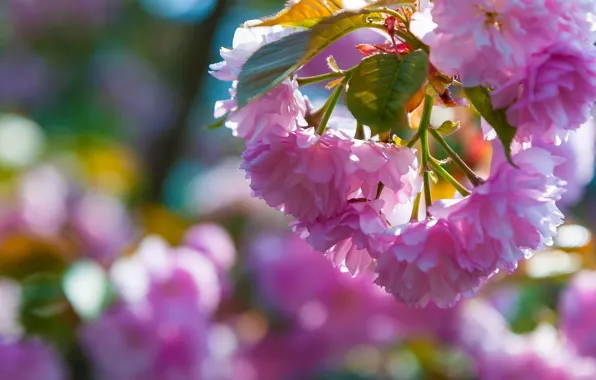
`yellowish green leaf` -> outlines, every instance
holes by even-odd
[[[277,14],[273,16],[263,19],[263,21],[255,26],[270,26],[279,25],[287,27],[311,27],[315,25],[321,20],[343,10],[343,0],[290,0],[284,9]]]
[[[372,27],[382,28],[382,15],[364,10],[360,12],[343,12],[323,20],[309,30],[295,32],[279,40],[262,47],[250,57],[244,65],[239,77],[237,92],[238,106],[241,107],[270,90],[305,64],[334,42],[353,31],[361,28]]]

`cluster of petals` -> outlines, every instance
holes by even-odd
[[[553,176],[555,161],[548,151],[538,148],[529,148],[514,155],[515,167],[505,160],[495,157],[491,176],[482,184],[476,187],[470,196],[445,202],[437,202],[429,209],[434,218],[394,228],[392,234],[375,234],[371,240],[386,242],[381,245],[376,270],[378,274],[377,283],[385,288],[399,300],[412,305],[424,306],[431,301],[441,307],[451,306],[461,298],[473,296],[481,283],[499,270],[513,271],[520,260],[529,257],[531,250],[538,249],[551,242],[563,217],[555,204],[560,195],[560,181]]]
[[[558,144],[567,138],[567,131],[577,129],[590,118],[590,111],[596,98],[596,50],[576,41],[568,41],[569,35],[566,41],[559,40],[532,56],[525,67],[492,92],[491,96],[494,107],[501,108],[509,107],[506,114],[510,123],[517,128],[516,139],[529,142],[533,136],[538,136],[545,141]]]
[[[517,128],[517,140],[530,142],[534,136],[551,143],[559,144],[566,139],[568,130],[574,130],[587,121],[590,109],[596,99],[596,49],[594,45],[594,14],[596,7],[591,0],[564,1],[560,0],[473,0],[451,1],[447,0],[434,3],[425,14],[415,14],[412,32],[419,34],[430,47],[431,61],[438,69],[449,75],[457,75],[465,86],[476,86],[481,85],[494,88],[491,97],[495,108],[507,108],[507,117],[510,124]]]
[[[562,222],[563,216],[555,204],[560,195],[559,181],[552,175],[556,163],[549,152],[543,149],[534,147],[522,151],[514,156],[516,167],[504,160],[493,165],[493,173],[486,182],[475,188],[469,197],[435,205],[430,209],[434,216],[446,218],[455,225],[464,245],[465,254],[458,256],[458,262],[461,267],[470,270],[476,269],[493,271],[497,269],[511,271],[516,270],[518,261],[529,257],[531,250],[536,250],[551,242],[556,233],[556,229]]]
[[[426,35],[425,40],[431,48],[431,61],[440,70],[450,75],[460,75],[465,86],[492,85],[500,83],[512,73],[525,66],[526,62],[527,52],[538,49],[557,35],[557,20],[545,6],[545,0],[529,0],[525,1],[513,0],[450,0],[433,3],[432,17],[437,26],[433,32]]]
[[[246,170],[246,175],[255,196],[264,200],[269,206],[279,209],[301,221],[313,222],[319,218],[330,218],[341,212],[347,203],[348,195],[355,190],[356,180],[354,173],[356,168],[351,158],[352,139],[340,131],[328,130],[321,136],[317,135],[313,128],[296,130],[287,137],[270,143],[260,142],[249,144],[243,155],[242,169]]]
[[[389,240],[388,248],[381,253],[378,260],[376,270],[378,274],[376,283],[394,296],[398,300],[409,305],[420,307],[426,307],[431,302],[440,307],[450,307],[463,297],[472,297],[485,280],[492,275],[492,271],[478,270],[464,270],[457,261],[463,250],[462,242],[458,238],[451,223],[443,219],[428,219],[421,222],[415,222],[400,228],[394,228],[391,234],[387,234],[378,238]]]
[[[246,172],[254,195],[266,201],[269,206],[282,210],[295,218],[294,229],[316,249],[327,253],[328,257],[338,265],[347,267],[352,273],[361,273],[372,261],[369,251],[372,235],[386,230],[395,206],[409,204],[421,190],[422,183],[417,171],[418,163],[414,150],[371,141],[355,140],[339,130],[327,129],[321,137],[312,128],[296,130],[285,138],[277,139],[269,143],[260,142],[248,145],[243,157],[242,167]],[[383,194],[387,194],[388,202],[378,197],[380,182],[384,185]]]
[[[253,53],[265,44],[273,42],[291,33],[291,29],[284,29],[280,27],[262,27],[246,28],[242,27],[236,30],[233,43],[233,49],[222,48],[220,53],[224,61],[211,65],[211,74],[219,80],[233,82],[230,91],[231,99],[216,102],[214,115],[219,118],[227,115],[225,125],[232,130],[234,135],[244,139],[250,143],[258,141],[267,141],[271,138],[287,135],[299,126],[307,126],[303,116],[306,112],[306,104],[305,99],[299,91],[297,81],[287,78],[262,97],[239,109],[237,108],[236,91],[238,76],[243,66]]]

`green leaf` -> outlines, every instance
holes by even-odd
[[[514,165],[511,156],[511,144],[514,138],[517,129],[510,125],[506,118],[506,109],[494,109],[490,97],[490,93],[487,88],[478,86],[476,87],[465,88],[466,95],[478,112],[495,130],[505,150],[506,156],[509,162]]]
[[[338,39],[355,30],[367,27],[380,27],[382,18],[379,14],[364,10],[358,13],[344,12],[325,19],[309,30],[295,32],[277,41],[263,46],[250,57],[244,65],[239,75],[237,91],[238,106],[242,107],[271,89],[288,77]]]
[[[405,109],[411,98],[415,95],[425,82],[429,67],[428,55],[420,49],[400,58],[392,54],[379,54],[366,58],[353,72],[347,93],[347,106],[355,118],[372,129],[373,135],[389,131],[398,132],[407,127],[407,113]]]
[[[437,129],[437,132],[444,136],[449,136],[458,131],[460,127],[460,123],[447,120]]]
[[[281,25],[287,27],[311,27],[315,25],[322,19],[333,15],[343,9],[343,0],[290,0],[284,9],[274,16],[263,19],[263,20],[255,26],[268,26]]]

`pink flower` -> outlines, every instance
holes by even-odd
[[[386,231],[388,225],[381,213],[381,208],[384,202],[380,200],[366,202],[352,202],[340,213],[336,216],[328,219],[318,219],[313,222],[298,222],[294,224],[294,230],[302,236],[314,249],[324,253],[336,266],[347,269],[354,275],[361,274],[369,269],[373,260],[369,253],[370,244],[375,241],[370,236]]]
[[[496,85],[525,65],[527,56],[551,41],[558,35],[556,14],[554,15],[545,7],[544,0],[463,0],[451,1],[445,0],[433,3],[432,15],[437,27],[433,32],[426,35],[424,39],[431,48],[431,62],[440,70],[450,75],[459,74],[465,86],[487,85]]]
[[[591,0],[576,0],[572,1],[560,0],[546,0],[546,5],[552,13],[558,15],[557,19],[558,23],[558,28],[561,32],[571,34],[573,38],[577,38],[593,44],[596,29],[594,22],[594,15],[596,15],[596,3]]]
[[[236,30],[233,38],[232,49],[224,48],[220,48],[220,54],[224,61],[210,65],[211,73],[215,78],[224,81],[233,81],[237,80],[243,66],[250,57],[260,48],[265,45],[276,41],[292,33],[292,28],[285,29],[279,25],[272,27],[241,27]]]
[[[558,144],[567,137],[567,131],[577,129],[589,119],[590,111],[596,99],[596,49],[592,46],[574,41],[572,36],[566,36],[531,57],[525,68],[513,76],[491,94],[493,105],[497,108],[509,107],[507,111],[507,118],[512,125],[517,128],[516,139],[529,142],[533,137]]]
[[[383,183],[385,188],[393,190],[398,197],[398,202],[404,204],[412,201],[421,190],[423,182],[418,174],[418,161],[414,150],[389,144],[357,140],[351,150],[356,159],[358,169],[357,175],[362,181],[360,188],[364,198],[371,200],[376,199],[377,191],[379,183]]]
[[[352,143],[351,138],[339,131],[329,130],[322,136],[316,135],[313,128],[297,130],[286,138],[270,143],[249,144],[243,155],[244,160],[241,167],[245,171],[255,196],[264,200],[269,206],[283,210],[287,215],[291,215],[302,221],[313,222],[319,218],[331,218],[343,210],[347,204],[349,194],[355,189],[356,181],[353,175],[355,169],[350,150]]]
[[[474,295],[479,287],[486,278],[492,275],[492,271],[474,270],[469,270],[459,264],[459,258],[463,251],[463,245],[454,232],[454,225],[443,219],[433,219],[407,225],[402,229],[394,229],[394,235],[379,237],[393,240],[388,249],[381,253],[377,263],[377,269],[378,277],[375,282],[394,295],[396,299],[409,305],[424,307],[431,302],[440,307],[449,307],[454,305],[462,296],[468,298]]]
[[[468,270],[493,271],[497,269],[516,270],[518,261],[530,257],[531,251],[551,242],[556,233],[556,229],[562,222],[563,216],[554,203],[559,198],[560,190],[558,182],[552,175],[555,163],[549,152],[539,148],[530,148],[515,155],[514,160],[520,168],[515,168],[505,160],[493,166],[491,175],[485,183],[475,188],[469,197],[444,204],[435,204],[430,211],[436,217],[448,219],[456,228],[464,244],[462,254],[457,255],[458,265]]]
[[[227,111],[231,111],[226,120],[225,125],[233,131],[234,136],[241,137],[249,143],[260,141],[268,142],[277,137],[285,137],[299,126],[307,126],[307,122],[303,119],[306,112],[306,104],[304,98],[298,89],[298,83],[294,80],[286,79],[263,96],[253,101],[240,109],[236,109],[235,99],[216,103],[216,116],[223,116]]]
[[[596,272],[592,271],[581,271],[571,280],[562,294],[560,300],[560,317],[561,329],[568,341],[576,350],[580,355],[596,357]]]
[[[252,28],[240,28],[236,30],[233,43],[233,50],[222,48],[220,52],[224,61],[211,65],[211,75],[223,81],[233,81],[230,91],[231,99],[216,102],[215,109],[215,117],[222,117],[229,113],[225,123],[226,127],[232,129],[234,135],[242,138],[250,142],[263,141],[268,142],[271,137],[278,136],[286,136],[299,125],[303,126],[307,125],[303,117],[306,112],[306,104],[304,98],[298,89],[298,83],[294,80],[286,79],[262,97],[252,102],[241,109],[237,109],[236,99],[236,88],[238,76],[249,57],[261,47],[266,44],[276,41],[292,32],[292,29],[284,29],[280,27],[256,27]]]
[[[35,340],[13,341],[4,341],[0,340],[0,379],[37,380],[64,380],[67,378],[64,366],[54,349],[45,343]]]

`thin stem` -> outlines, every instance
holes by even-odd
[[[484,181],[479,177],[476,174],[465,162],[449,145],[441,135],[436,130],[430,129],[430,132],[436,141],[440,144],[443,149],[452,160],[459,166],[466,176],[469,179],[473,186],[477,186],[481,185]]]
[[[471,191],[469,190],[460,183],[444,168],[440,164],[434,160],[430,160],[430,165],[435,172],[440,176],[447,181],[463,196],[467,196],[471,195]]]
[[[412,148],[420,138],[420,134],[419,133],[415,133],[417,134],[407,143],[407,147],[410,148]]]
[[[303,86],[307,85],[321,82],[337,78],[343,77],[345,74],[344,72],[330,72],[328,73],[314,76],[297,78],[297,83],[298,81],[299,86]]]
[[[421,119],[420,123],[419,132],[421,142],[422,158],[422,167],[424,186],[425,203],[427,210],[432,205],[432,198],[430,186],[431,182],[430,175],[430,166],[429,168],[430,154],[429,140],[428,133],[431,114],[434,101],[434,97],[430,95],[426,95],[425,97]],[[428,210],[427,212],[427,216],[429,216]]]
[[[357,139],[361,140],[365,140],[365,134],[363,124],[359,121],[358,120],[354,138]]]
[[[347,84],[348,79],[349,81],[350,74],[347,74],[343,81],[336,87],[331,96],[326,103],[324,107],[325,111],[316,132],[319,135],[323,135],[325,131],[330,118],[337,103]]]

